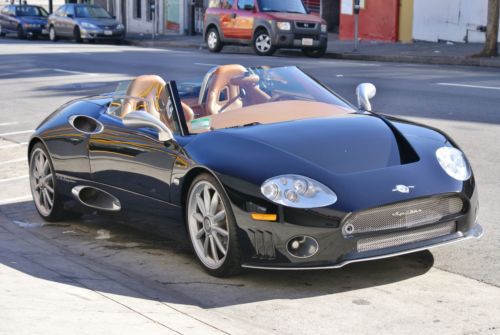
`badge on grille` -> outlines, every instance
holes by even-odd
[[[394,192],[407,193],[411,192],[409,191],[414,188],[414,186],[398,185],[397,184],[393,190],[392,191]]]

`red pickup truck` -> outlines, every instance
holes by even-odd
[[[210,52],[220,52],[224,45],[235,44],[252,45],[257,55],[271,55],[279,48],[294,48],[302,49],[305,54],[312,57],[320,57],[326,52],[328,36],[326,22],[319,17],[309,13],[301,0],[211,0],[204,18],[204,38]]]

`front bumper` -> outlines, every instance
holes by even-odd
[[[305,33],[298,33],[290,32],[278,31],[274,39],[274,45],[279,48],[292,48],[311,49],[315,49],[322,48],[326,47],[328,40],[327,34],[313,33],[303,34]]]
[[[120,40],[125,38],[125,31],[122,29],[105,30],[103,29],[82,29],[81,32],[81,38],[91,40]]]

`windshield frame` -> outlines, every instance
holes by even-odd
[[[271,8],[267,9],[263,6],[263,2],[268,1],[273,2],[276,4],[280,4],[285,6],[290,3],[288,1],[278,0],[257,0],[258,5],[259,7],[259,11],[267,13],[277,12],[284,13],[289,13],[302,14],[306,15],[309,14],[309,11],[302,0],[294,0],[296,3],[293,5],[298,5],[299,2],[302,6],[302,10],[301,11],[293,10],[288,10],[276,8]]]

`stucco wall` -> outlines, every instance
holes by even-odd
[[[487,16],[487,0],[414,0],[414,7],[413,32],[413,38],[417,40],[432,41],[444,40],[458,42],[464,42],[467,40],[470,42],[484,42],[485,38],[484,32],[477,31],[477,26],[486,26]]]

